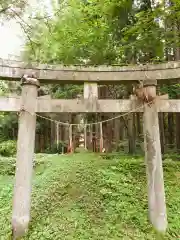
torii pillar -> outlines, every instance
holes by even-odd
[[[35,140],[36,118],[35,112],[36,110],[38,91],[39,83],[37,79],[28,76],[24,76],[21,83],[22,87],[21,108],[19,119],[18,141],[17,144],[17,155],[16,168],[15,181],[13,201],[12,220],[12,229],[13,239],[16,239],[24,235],[28,229],[28,226],[30,219],[31,191],[32,185],[33,158],[34,154]]]
[[[151,222],[156,230],[160,232],[165,232],[167,227],[167,217],[166,212],[165,193],[164,188],[163,169],[162,164],[161,147],[160,138],[159,125],[157,108],[155,99],[155,102],[149,105],[147,104],[144,105],[144,136],[145,152],[146,170],[147,174],[148,194],[149,216]],[[156,99],[156,87],[157,82],[155,79],[153,84],[153,80],[149,81],[144,81],[144,89],[146,94],[151,96],[152,98]]]

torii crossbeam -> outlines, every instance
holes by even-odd
[[[81,113],[96,112],[112,112],[116,113],[125,112],[143,112],[144,118],[144,130],[145,156],[147,172],[148,192],[149,216],[151,222],[156,230],[163,232],[167,229],[167,222],[163,175],[161,151],[159,132],[158,116],[158,112],[180,112],[180,100],[172,100],[160,98],[155,101],[151,106],[145,105],[134,99],[126,100],[98,100],[97,84],[115,84],[136,82],[143,81],[147,92],[156,98],[156,80],[161,82],[174,80],[179,82],[180,76],[180,62],[173,62],[156,65],[132,66],[123,67],[115,66],[110,67],[102,66],[94,67],[72,66],[72,67],[32,64],[14,61],[6,61],[2,60],[0,64],[0,78],[4,80],[15,80],[19,81],[23,74],[32,74],[36,77],[29,79],[25,79],[22,86],[22,97],[4,97],[0,98],[0,111],[20,111],[17,150],[17,155],[16,172],[13,203],[12,224],[13,234],[14,238],[21,236],[27,231],[30,219],[31,185],[33,162],[36,119],[36,113],[59,112],[77,112]],[[63,83],[84,84],[84,98],[76,99],[60,100],[43,97],[38,97],[38,91],[39,83]]]

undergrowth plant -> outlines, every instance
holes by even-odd
[[[165,186],[169,226],[167,232],[164,236],[157,233],[153,229],[148,219],[148,213],[147,190],[145,165],[143,159],[139,157],[125,156],[119,156],[117,155],[110,159],[102,158],[102,156],[91,153],[84,152],[71,155],[41,155],[36,157],[36,161],[41,163],[34,168],[34,172],[31,215],[31,221],[29,231],[22,239],[25,240],[44,240],[48,239],[55,240],[63,239],[72,240],[83,240],[87,239],[98,240],[105,239],[109,240],[128,239],[143,240],[164,239],[177,239],[180,234],[180,219],[179,221],[180,197],[180,162],[168,159],[163,161],[165,177]],[[8,175],[4,176],[0,169],[0,211],[1,215],[0,222],[0,239],[6,240],[11,239],[11,227],[10,223],[11,215],[11,205],[13,182],[13,177]]]

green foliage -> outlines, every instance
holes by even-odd
[[[66,5],[61,3],[56,11],[60,13],[55,15],[54,19],[49,20],[47,25],[45,22],[40,23],[35,21],[30,23],[33,29],[31,33],[32,41],[27,43],[27,49],[26,56],[31,56],[29,58],[37,61],[53,63],[74,64],[88,63],[89,64],[129,64],[143,62],[155,62],[164,61],[167,57],[165,51],[169,52],[172,47],[175,48],[179,45],[178,21],[180,17],[177,10],[179,5],[178,1],[174,0],[172,5],[165,6],[161,4],[154,5],[149,1],[138,1],[139,5],[134,4],[132,0],[119,1],[107,0],[102,3],[96,0],[85,2],[77,0],[69,0]],[[35,51],[32,51],[32,44]]]
[[[171,161],[171,160],[176,161],[180,161],[180,155],[176,153],[173,153],[169,154],[164,154],[163,157],[164,161],[165,159]]]
[[[159,16],[160,10],[158,9],[154,10],[153,12],[151,8],[145,11],[139,11],[139,12],[135,14],[135,24],[130,24],[123,29],[123,34],[121,51],[125,53],[128,52],[132,55],[133,53],[135,61],[145,63],[155,61],[159,61],[164,59],[164,49],[163,51],[164,45],[162,40],[162,36],[164,29],[160,27],[158,22],[155,21],[155,20],[158,14]],[[127,59],[130,63],[131,59]]]
[[[2,112],[0,114],[0,142],[16,138],[18,126],[18,116],[16,113]],[[18,86],[16,83],[7,83],[7,81],[0,81],[0,96],[6,96],[12,93],[19,93]]]
[[[161,88],[161,93],[168,93],[169,97],[173,99],[179,98],[180,96],[180,85],[178,82],[177,84],[171,85],[166,85],[164,84]]]
[[[92,239],[96,240],[107,239],[120,239],[155,240],[159,239],[170,240],[177,239],[180,233],[180,223],[178,214],[180,193],[179,191],[180,183],[179,179],[180,163],[169,160],[164,160],[165,183],[167,202],[169,227],[166,236],[161,236],[154,231],[148,221],[147,202],[145,165],[140,157],[136,158],[129,156],[116,156],[112,159],[103,159],[98,155],[86,153],[81,154],[58,156],[41,156],[42,161],[49,163],[40,174],[35,175],[32,198],[32,207],[31,211],[32,219],[28,234],[21,239],[27,240],[40,239],[67,239],[71,240],[86,239]],[[0,176],[1,180],[0,187],[0,209],[1,213],[0,224],[0,235],[2,239],[10,239],[11,231],[10,221],[11,211],[12,185],[13,181],[11,177]],[[36,173],[39,171],[37,167]]]
[[[0,157],[0,175],[14,175],[15,171],[15,167],[16,163],[14,158],[6,157]]]
[[[160,3],[154,3],[148,0],[141,0],[137,3],[131,0],[118,1],[110,0],[102,1],[93,0],[89,1],[69,0],[65,3],[60,3],[54,11],[54,17],[46,22],[42,20],[40,25],[39,20],[31,20],[29,24],[31,27],[31,39],[27,42],[24,57],[29,60],[37,61],[45,63],[79,64],[91,64],[95,65],[104,64],[110,65],[115,64],[121,64],[119,65],[146,63],[151,62],[156,63],[164,61],[177,59],[175,55],[179,45],[180,33],[179,25],[180,17],[178,10],[179,8],[179,1],[173,0],[172,4],[165,5]],[[62,86],[51,86],[49,90],[52,95],[57,98],[73,98],[82,93],[82,86],[70,85]],[[169,87],[161,91],[170,92],[170,96],[173,97],[178,94],[178,88],[176,89]],[[117,94],[124,97],[124,92],[120,87]]]
[[[10,141],[5,141],[0,143],[0,155],[3,156],[7,157],[14,156],[16,154],[17,148],[17,142],[12,140],[8,140]]]
[[[65,64],[76,64],[84,62],[84,59],[94,63],[99,64],[102,59],[103,58],[107,59],[106,55],[111,54],[112,50],[110,42],[112,37],[108,37],[109,29],[105,19],[100,15],[102,15],[101,11],[104,7],[100,4],[95,4],[96,2],[86,5],[82,1],[78,1],[70,0],[67,5],[60,13],[58,17],[51,21],[49,23],[51,30],[51,34],[49,34],[49,29],[45,24],[38,27],[36,24],[36,27],[40,28],[38,32],[34,32],[34,40],[39,46],[36,50],[35,55],[30,51],[33,59],[43,62],[62,62]],[[98,51],[103,48],[105,51]],[[43,37],[39,37],[43,32]],[[31,45],[29,45],[30,50],[31,50]]]
[[[1,80],[0,83],[0,96],[2,96],[9,92],[8,85],[6,82]]]
[[[111,1],[107,0],[102,3],[95,0],[88,2],[84,2],[76,0],[69,0],[65,6],[60,5],[58,10],[59,14],[52,20],[48,22],[48,27],[45,23],[40,25],[36,22],[31,23],[34,30],[31,35],[33,40],[27,44],[27,56],[34,60],[44,62],[54,63],[61,62],[64,64],[78,64],[82,63],[99,64],[106,64],[113,63],[117,57],[117,51],[116,51],[119,40],[117,36],[119,32],[125,25],[128,19],[128,12],[132,7],[132,1],[127,0],[123,1]],[[32,44],[34,43],[35,52],[32,52]],[[38,27],[39,31],[36,31]]]
[[[12,139],[14,138],[13,134],[13,131],[18,129],[18,115],[13,113],[0,113],[0,141],[4,141],[7,140]]]
[[[55,143],[50,147],[48,147],[45,151],[45,153],[51,154],[58,153],[63,153],[61,152],[67,153],[67,148],[68,146],[66,142],[59,141],[58,146],[57,143]]]
[[[69,84],[71,85],[66,84],[64,85],[60,85],[62,86],[56,85],[54,85],[49,89],[51,93],[54,98],[65,99],[69,99],[76,98],[78,94],[82,94],[83,96],[83,85],[77,85]]]
[[[10,176],[15,174],[16,160],[14,157],[2,157],[1,155],[0,160],[0,176]],[[43,172],[50,163],[45,159],[44,155],[38,154],[37,153],[35,160],[33,162],[33,168],[36,169],[36,174],[40,174],[43,173]]]

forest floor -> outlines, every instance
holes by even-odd
[[[145,166],[142,158],[138,157],[124,156],[120,156],[107,159],[92,153],[78,153],[73,155],[36,155],[36,160],[34,166],[34,173],[31,215],[32,219],[29,232],[23,239],[33,240],[59,240],[63,239],[68,240],[84,240],[88,239],[97,240],[116,240],[120,239],[127,240],[131,239],[135,240],[172,239],[180,239],[180,161],[175,161],[167,158],[163,163],[164,167],[166,196],[169,227],[165,236],[156,233],[152,228],[148,220],[146,184]],[[11,208],[13,183],[15,163],[13,158],[0,158],[0,240],[7,240],[11,239]]]

